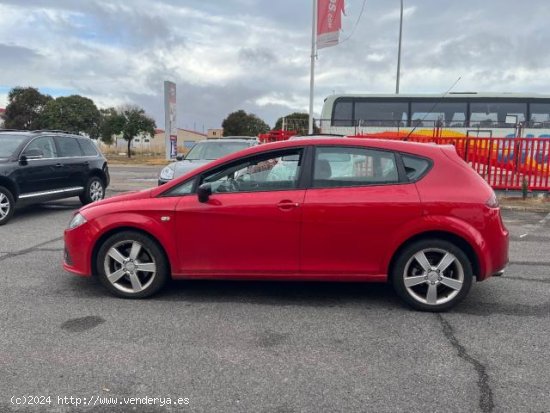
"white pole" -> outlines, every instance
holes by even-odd
[[[283,117],[282,120],[282,130],[285,131],[286,129],[286,127],[285,123],[286,117]]]
[[[398,50],[397,72],[396,81],[396,94],[399,94],[400,78],[401,53],[402,34],[403,20],[403,0],[401,0],[400,19],[399,35]]]
[[[310,85],[309,108],[309,118],[308,133],[313,135],[313,111],[314,89],[315,60],[316,54],[316,37],[317,15],[317,0],[313,0],[312,25],[311,57],[310,70]]]

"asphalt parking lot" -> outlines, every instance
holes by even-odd
[[[79,203],[75,198],[18,210],[12,222],[0,229],[0,412],[13,411],[240,411],[285,412],[357,411],[382,412],[550,412],[550,216],[542,213],[504,211],[504,220],[511,233],[511,261],[505,276],[474,285],[467,299],[453,311],[437,315],[411,311],[400,302],[388,286],[369,284],[193,281],[176,282],[152,299],[136,301],[119,299],[108,295],[96,281],[66,274],[61,267],[63,249],[62,232]],[[90,406],[58,404],[58,396],[84,399],[136,397],[189,398],[185,405]],[[112,167],[114,191],[154,186],[157,168]],[[12,404],[12,397],[30,396],[52,396],[52,404],[37,406]]]

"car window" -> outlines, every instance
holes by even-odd
[[[321,147],[316,149],[314,167],[313,188],[356,186],[378,184],[397,183],[399,179],[395,156],[392,152],[374,150],[362,148],[346,147]]]
[[[97,156],[97,151],[93,142],[89,139],[79,139],[78,142],[85,157],[86,156]]]
[[[214,160],[238,151],[250,147],[249,143],[245,142],[227,142],[217,141],[206,144],[204,155],[204,160]]]
[[[24,150],[23,155],[28,156],[31,158],[53,158],[57,157],[57,153],[55,145],[52,137],[45,137],[39,137],[33,140]]]
[[[165,196],[176,196],[187,195],[193,193],[194,184],[195,182],[195,178],[194,178],[177,186],[166,193],[162,195]]]
[[[417,157],[409,155],[402,155],[402,158],[407,178],[412,181],[416,180],[424,174],[428,169],[431,163],[426,159]]]
[[[212,193],[245,192],[270,191],[277,190],[287,190],[296,188],[298,183],[299,173],[303,158],[302,153],[302,149],[293,149],[268,155],[251,158],[243,162],[221,169],[216,170],[204,176],[202,182],[211,184],[212,189]]]
[[[76,138],[66,137],[56,137],[60,152],[59,157],[77,157],[82,156],[82,152]]]
[[[6,158],[12,156],[15,151],[28,137],[24,135],[19,136],[17,135],[11,135],[3,133],[0,136],[0,158]]]

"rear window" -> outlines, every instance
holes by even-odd
[[[420,178],[426,173],[430,166],[430,161],[424,158],[417,157],[409,155],[402,155],[402,158],[405,170],[406,175],[409,181],[414,181]]]
[[[97,155],[97,151],[95,147],[95,146],[91,140],[81,139],[77,142],[79,142],[84,156],[95,156]]]

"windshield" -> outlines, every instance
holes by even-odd
[[[189,152],[185,159],[188,160],[215,160],[227,155],[249,147],[249,143],[245,142],[228,142],[217,141],[213,142],[204,142],[196,144]]]
[[[19,146],[27,137],[23,135],[19,136],[20,135],[8,135],[2,133],[0,136],[0,158],[6,158],[10,157]]]

